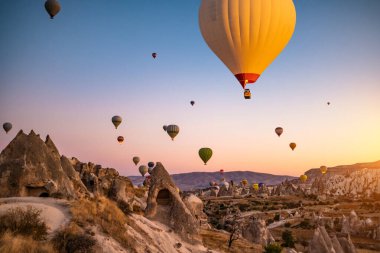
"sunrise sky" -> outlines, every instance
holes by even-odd
[[[241,85],[204,42],[198,27],[198,10],[201,0],[141,0],[137,1],[121,0],[60,0],[62,11],[51,21],[44,9],[44,1],[17,0],[13,1],[0,1],[0,123],[12,122],[13,128],[9,134],[0,133],[0,147],[1,151],[13,138],[20,128],[27,132],[32,129],[44,136],[49,133],[61,153],[69,157],[74,156],[84,162],[89,161],[118,169],[124,175],[139,175],[131,157],[139,155],[143,164],[149,161],[161,161],[170,173],[197,171],[244,170],[297,176],[311,168],[380,160],[380,0],[294,0],[297,11],[297,23],[294,36],[284,51],[263,74],[255,85],[249,87],[254,97],[250,100],[243,100]],[[206,167],[197,155],[200,147],[211,147],[215,153]],[[180,132],[173,143],[161,126],[176,123],[180,128]],[[116,131],[111,122],[112,115],[121,115],[124,121]],[[279,139],[273,130],[278,126],[284,127],[284,133]],[[116,142],[117,135],[125,136],[125,143],[121,145]],[[297,148],[293,153],[288,146],[290,142],[297,142]],[[151,52],[158,52],[158,59],[152,60]],[[190,107],[190,100],[195,100],[195,107]]]

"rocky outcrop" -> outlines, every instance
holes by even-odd
[[[252,219],[242,230],[242,236],[246,239],[254,243],[263,245],[264,246],[272,242],[274,242],[274,239],[266,225],[265,221],[261,219]]]
[[[92,163],[83,163],[75,158],[68,159],[67,157],[60,155],[58,150],[48,134],[45,142],[36,134],[32,131],[27,135],[20,131],[7,147],[0,153],[0,197],[31,196],[58,197],[68,199],[94,196],[105,196],[122,203],[122,207],[127,207],[129,211],[133,210],[135,205],[145,209],[144,203],[136,199],[133,186],[131,182],[128,178],[120,176],[118,172],[112,168],[103,168],[99,165],[95,165]]]
[[[327,174],[327,175],[315,178],[311,188],[311,193],[316,195],[325,194],[332,196],[347,196],[355,198],[366,197],[370,197],[374,194],[380,194],[380,168],[378,169],[363,169],[354,171],[350,173],[348,172],[344,174]]]
[[[326,230],[323,226],[318,226],[315,231],[312,239],[309,245],[309,252],[312,253],[356,253],[356,250],[351,240],[349,235],[345,234],[340,234],[338,235],[334,234],[330,237]]]
[[[195,242],[200,240],[199,235],[199,223],[182,200],[177,190],[177,188],[170,176],[161,163],[157,162],[156,166],[151,175],[151,184],[149,190],[147,204],[145,211],[145,216],[150,219],[158,220],[171,228],[175,232],[181,236],[185,241]]]
[[[285,181],[278,185],[274,187],[271,194],[274,195],[280,196],[287,195],[294,195],[303,196],[305,195],[304,192],[300,186],[298,186],[290,181],[286,180]]]
[[[17,135],[0,154],[0,197],[31,196],[39,196],[44,197],[53,196],[71,199],[81,197],[88,192],[70,166],[65,158],[61,158],[57,149],[48,135],[45,142],[32,130],[28,136],[21,131]]]

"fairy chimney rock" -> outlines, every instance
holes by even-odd
[[[168,226],[185,240],[192,242],[200,241],[199,234],[199,223],[186,206],[179,195],[178,189],[168,173],[160,162],[157,163],[151,175],[151,182],[147,202],[147,206],[145,210],[145,216],[150,219],[157,220]]]

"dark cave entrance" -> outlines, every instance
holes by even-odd
[[[43,192],[38,196],[41,197],[50,197],[50,194],[47,192]]]
[[[156,200],[158,205],[170,205],[171,203],[171,194],[168,189],[163,189],[158,192],[157,198]]]

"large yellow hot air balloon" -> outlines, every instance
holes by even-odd
[[[308,177],[306,176],[308,175],[301,175],[300,177],[300,181],[304,183],[305,182],[306,182]]]
[[[323,175],[327,173],[327,167],[326,166],[322,166],[321,165],[320,170]]]
[[[296,22],[296,11],[292,0],[202,0],[201,6],[199,12],[199,21],[200,29],[204,39],[213,52],[214,52],[236,77],[244,89],[247,83],[254,83],[266,69],[287,45],[293,34]]]

